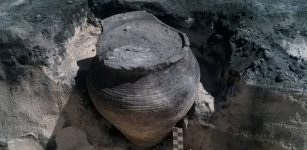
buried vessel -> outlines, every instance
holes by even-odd
[[[200,78],[199,66],[189,47],[189,41],[186,35],[166,25],[150,14],[144,11],[137,11],[117,15],[107,18],[102,21],[104,32],[99,38],[97,45],[97,54],[92,63],[87,78],[88,91],[93,102],[98,111],[119,130],[120,130],[129,141],[138,146],[145,147],[155,145],[160,141],[171,131],[173,126],[188,112],[197,96],[198,87]]]

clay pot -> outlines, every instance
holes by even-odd
[[[173,126],[188,112],[197,96],[198,86],[200,78],[199,66],[189,47],[189,41],[185,34],[177,31],[161,22],[152,15],[144,11],[137,11],[117,15],[107,18],[101,22],[105,31],[99,38],[97,46],[97,55],[92,63],[87,79],[88,90],[91,98],[99,112],[119,130],[124,134],[129,141],[136,145],[145,147],[155,145],[171,131]]]

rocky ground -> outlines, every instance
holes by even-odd
[[[210,115],[198,110],[205,110],[199,101],[187,116],[188,125],[185,129],[185,149],[197,150],[201,149],[224,150],[230,149],[275,150],[302,150],[307,149],[307,96],[306,92],[307,52],[307,20],[306,16],[307,5],[304,0],[244,0],[201,0],[197,1],[179,0],[88,0],[56,0],[52,1],[42,0],[0,0],[0,138],[0,149],[18,150],[22,148],[32,150],[46,149],[51,150],[84,149],[134,149],[113,126],[100,116],[89,99],[84,82],[84,78],[89,64],[96,52],[95,44],[102,29],[98,20],[119,13],[136,10],[146,10],[152,13],[169,25],[187,33],[191,41],[191,45],[201,67],[201,82],[208,94],[203,94],[204,99],[215,99],[215,108],[209,107],[216,112]],[[169,136],[157,146],[150,149],[167,149],[171,142]]]

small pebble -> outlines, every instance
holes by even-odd
[[[273,69],[270,65],[268,68],[269,71],[273,71]]]
[[[124,31],[128,31],[131,30],[132,27],[131,26],[127,26],[124,30]]]
[[[195,21],[194,20],[192,17],[188,17],[185,21],[185,23],[190,24],[191,24]]]
[[[300,68],[302,69],[306,69],[306,68],[305,64],[300,64]]]
[[[280,66],[275,66],[274,68],[278,70],[282,69],[281,68]]]
[[[275,82],[281,82],[285,80],[285,76],[281,74],[277,75],[275,78]]]
[[[265,50],[263,56],[264,54],[264,58],[267,60],[272,58],[273,56],[271,52],[267,50]]]

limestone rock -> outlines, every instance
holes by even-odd
[[[199,87],[198,98],[195,102],[196,106],[195,107],[196,114],[197,113],[200,115],[205,115],[205,113],[214,113],[214,97],[204,89],[203,85],[200,82]]]
[[[91,23],[91,14],[86,0],[74,0],[73,4],[67,5],[65,1],[58,0],[56,1],[39,0],[27,1],[22,0],[16,1],[5,0],[0,2],[0,107],[0,138],[9,142],[9,149],[44,149],[53,133],[61,117],[61,112],[69,100],[78,71],[80,71],[77,61],[89,58],[95,55],[95,45],[101,28],[94,23]],[[38,140],[34,142],[29,139],[23,139],[23,137],[29,134],[33,135]],[[86,69],[86,66],[81,67]]]
[[[8,150],[22,150],[20,149],[25,150],[44,150],[44,149],[40,144],[35,141],[31,139],[16,139],[14,140],[9,142]]]

